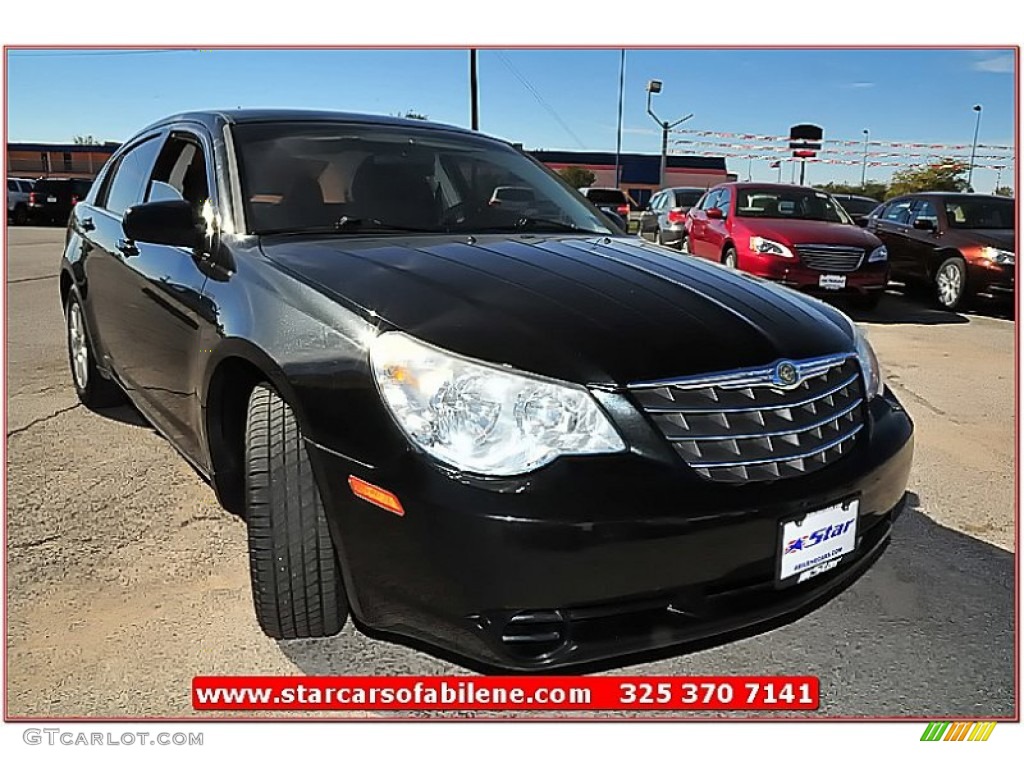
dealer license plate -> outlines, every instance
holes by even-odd
[[[845,275],[834,275],[824,274],[819,277],[819,287],[829,290],[837,290],[844,289],[847,283],[847,279]]]
[[[853,552],[856,546],[859,500],[854,499],[812,512],[800,518],[782,522],[777,577],[780,584],[800,583],[834,569],[843,558]]]

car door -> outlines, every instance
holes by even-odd
[[[913,276],[913,251],[909,238],[911,212],[914,202],[914,198],[900,198],[890,202],[873,222],[872,229],[887,247],[893,277],[899,279]]]
[[[709,249],[706,241],[708,221],[706,211],[716,205],[722,190],[716,189],[709,192],[698,206],[691,210],[690,214],[689,241],[688,246],[691,254],[702,257],[708,257]]]
[[[128,346],[127,361],[140,394],[154,411],[168,435],[186,454],[197,460],[200,455],[201,420],[195,373],[201,362],[200,337],[217,319],[211,315],[211,305],[202,298],[209,267],[204,250],[136,241],[132,243],[137,252],[125,261],[130,270],[126,278],[134,285],[133,343]],[[143,201],[188,200],[198,221],[213,221],[212,143],[208,138],[191,130],[175,127],[167,136],[147,183]]]
[[[939,244],[940,230],[940,221],[938,212],[933,202],[927,199],[919,199],[914,202],[910,214],[910,224],[906,235],[905,258],[901,258],[899,269],[905,277],[925,280],[930,278],[930,267]]]
[[[146,184],[162,143],[163,132],[156,132],[144,136],[122,151],[112,160],[94,199],[79,206],[75,218],[75,226],[82,234],[81,258],[84,308],[95,355],[103,367],[113,372],[124,387],[134,394],[137,383],[137,372],[130,363],[133,357],[131,350],[137,343],[133,329],[138,313],[138,298],[128,262],[134,255],[134,248],[125,240],[120,221],[125,210],[143,199]]]
[[[727,239],[729,239],[732,220],[731,208],[733,196],[731,188],[725,187],[720,190],[712,207],[717,208],[721,211],[723,217],[718,219],[706,218],[704,239],[705,257],[717,261],[721,260]]]
[[[639,222],[639,232],[642,237],[649,240],[653,240],[659,225],[659,213],[661,204],[665,196],[664,193],[657,193],[651,200],[649,204],[641,214]]]

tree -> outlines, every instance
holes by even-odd
[[[73,142],[76,145],[99,145],[100,143],[91,135],[78,135],[74,137]]]
[[[831,182],[820,186],[821,190],[835,194],[848,194],[868,197],[877,200],[884,200],[887,190],[887,186],[885,183],[869,180],[862,185],[858,184]]]
[[[1011,197],[1011,199],[1014,195],[1014,191],[1012,187],[1006,186],[1000,186],[995,189],[994,194],[998,196]]]
[[[558,171],[563,179],[573,187],[577,189],[593,185],[596,180],[596,176],[591,170],[576,166],[570,166]]]
[[[395,117],[402,117],[406,119],[410,119],[419,120],[425,121],[429,119],[427,115],[411,110],[407,110],[403,113],[396,113]]]
[[[938,162],[924,166],[914,166],[894,173],[886,197],[893,197],[917,192],[936,191],[946,191],[963,192],[968,190],[968,184],[964,177],[968,170],[968,165],[952,158],[946,158]]]

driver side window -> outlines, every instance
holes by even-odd
[[[181,134],[174,134],[167,141],[156,162],[146,197],[147,202],[165,200],[188,200],[197,218],[202,217],[206,203],[209,199],[209,188],[207,175],[207,166],[202,146],[197,138]]]
[[[700,207],[703,210],[708,210],[712,208],[718,207],[718,202],[722,194],[722,190],[713,190],[708,193]]]

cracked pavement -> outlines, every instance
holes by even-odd
[[[60,229],[11,228],[7,267],[7,505],[8,717],[192,717],[189,682],[196,674],[463,674],[464,669],[419,651],[361,635],[349,622],[338,637],[278,644],[260,633],[251,610],[244,524],[218,506],[211,489],[129,405],[97,413],[77,405],[67,367],[57,276],[63,233]],[[822,678],[822,715],[904,715],[975,719],[1013,714],[1014,332],[1012,321],[995,317],[950,315],[892,295],[865,324],[894,389],[917,421],[917,446],[910,507],[896,527],[894,542],[866,575],[829,603],[788,623],[729,642],[608,669],[613,674],[814,674]]]

